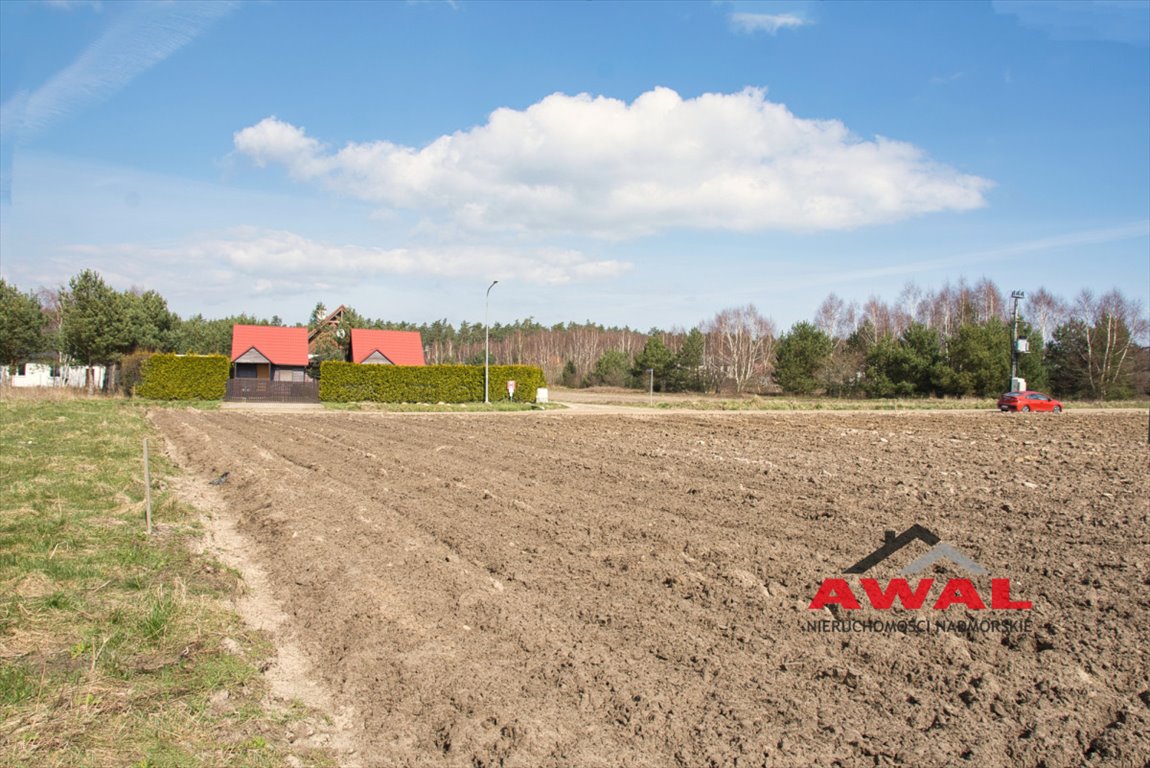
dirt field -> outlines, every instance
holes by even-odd
[[[182,463],[203,482],[227,470],[222,496],[270,581],[317,676],[356,723],[357,758],[364,766],[1012,766],[1145,765],[1150,753],[1150,459],[1146,412],[1013,416],[994,413],[836,413],[580,416],[558,412],[501,415],[255,414],[164,410],[153,415]],[[922,610],[808,610],[824,578],[848,578],[842,571],[883,544],[884,530],[901,531],[922,524],[990,572],[978,577],[944,561],[934,566],[932,598]],[[1028,631],[814,632],[810,625],[837,618],[891,620],[1028,619]],[[970,578],[989,606],[991,577],[1011,579],[1012,599],[1033,601],[1032,611],[930,607],[950,576]],[[867,574],[885,582],[929,547],[919,541]]]

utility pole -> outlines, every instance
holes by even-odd
[[[1013,329],[1011,343],[1011,384],[1010,389],[1013,389],[1014,382],[1017,377],[1018,346],[1019,303],[1024,297],[1024,291],[1014,290],[1011,294],[1013,301]]]

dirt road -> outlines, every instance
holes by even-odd
[[[1013,417],[994,413],[868,414],[842,413],[597,416],[551,412],[512,417],[338,413],[262,414],[165,410],[153,415],[189,470],[204,480],[229,470],[223,496],[290,618],[316,673],[342,706],[353,708],[361,761],[367,766],[936,766],[1143,765],[1150,752],[1150,472],[1145,413]],[[809,604],[825,578],[845,578],[843,570],[883,544],[884,530],[904,531],[918,523],[990,572],[978,577],[944,560],[922,575],[938,582],[920,610],[809,610]],[[821,620],[926,620],[1027,619],[1025,631],[815,631]],[[1011,579],[1012,599],[1033,601],[1029,611],[930,607],[950,577],[970,578],[989,606],[991,577]],[[919,541],[869,573],[884,582],[929,548]]]

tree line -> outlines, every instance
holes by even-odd
[[[772,320],[750,305],[725,309],[692,328],[636,330],[587,322],[543,325],[531,318],[490,325],[490,350],[492,363],[538,365],[551,383],[572,387],[613,386],[690,391],[884,397],[997,395],[1009,384],[1014,323],[1012,302],[991,280],[970,284],[963,280],[932,291],[908,284],[892,302],[874,296],[861,304],[829,295],[810,318],[780,333]],[[230,354],[232,324],[284,325],[282,318],[177,316],[155,290],[114,290],[94,271],[84,270],[63,287],[26,293],[0,279],[0,362],[12,367],[32,360],[108,366],[107,387],[130,386],[140,359],[150,352]],[[1150,330],[1144,308],[1116,290],[1098,296],[1085,290],[1069,301],[1039,288],[1019,303],[1018,337],[1027,340],[1030,352],[1018,355],[1018,371],[1032,389],[1048,389],[1061,398],[1111,399],[1150,394]],[[415,323],[369,318],[345,307],[343,327],[418,331],[428,364],[483,364],[486,330],[482,323]],[[323,335],[313,352],[316,360],[346,358],[350,333]],[[318,303],[306,326],[314,329],[327,315],[326,308]]]

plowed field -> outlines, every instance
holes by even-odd
[[[1144,765],[1150,753],[1150,464],[1145,412],[1010,416],[994,413],[838,413],[574,416],[561,413],[434,415],[330,413],[269,415],[167,410],[153,414],[179,461],[204,482],[227,470],[222,495],[270,580],[319,679],[354,716],[359,761],[368,766],[1011,766]],[[976,576],[944,559],[920,575],[937,582],[923,609],[875,610],[846,568],[883,544],[884,531],[902,532],[918,523],[989,571]],[[814,631],[823,619],[952,621],[936,631]],[[825,578],[846,578],[865,604],[861,610],[807,608]],[[969,578],[989,607],[931,608],[949,578]],[[884,583],[930,548],[919,540],[867,573]],[[990,610],[990,578],[1010,578],[1013,600],[1032,601],[1032,610]],[[1022,631],[962,628],[957,622],[984,619],[1028,621]]]

